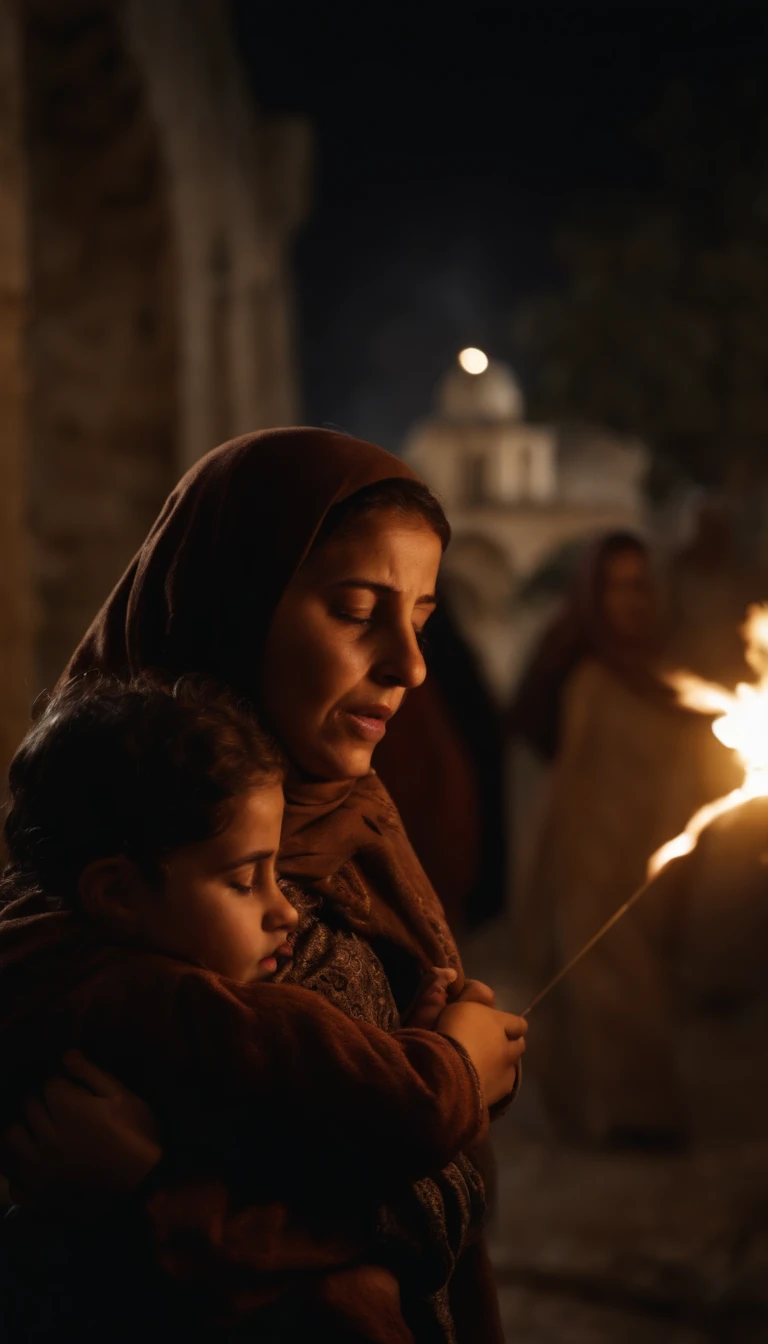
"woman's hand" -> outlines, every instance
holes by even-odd
[[[449,1000],[449,989],[458,976],[453,968],[432,967],[424,976],[414,999],[402,1019],[402,1025],[408,1027],[435,1028],[439,1017]],[[459,1003],[477,1003],[493,1008],[495,1004],[495,995],[493,990],[482,982],[475,980],[466,980],[461,992],[449,1001]]]
[[[448,987],[455,981],[457,973],[453,968],[432,967],[424,976],[414,999],[402,1020],[402,1025],[406,1027],[434,1028],[441,1013],[446,1006]]]
[[[465,981],[463,989],[452,1001],[462,1003],[477,1003],[491,1008],[495,1008],[495,992],[490,986],[478,980],[469,979]]]
[[[0,1168],[9,1181],[11,1199],[20,1204],[49,1207],[66,1202],[91,1207],[134,1192],[162,1157],[155,1120],[147,1105],[109,1074],[104,1073],[75,1050],[63,1056],[62,1073],[51,1078],[39,1092],[26,1098],[19,1117],[0,1134]]]
[[[437,1030],[457,1041],[466,1050],[478,1073],[486,1105],[490,1107],[508,1095],[514,1087],[518,1063],[525,1049],[525,1034],[528,1025],[524,1018],[496,1010],[475,1001],[458,1001],[447,1006],[438,1018]]]

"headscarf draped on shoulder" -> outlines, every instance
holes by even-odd
[[[209,676],[257,705],[259,671],[270,623],[283,592],[308,554],[330,508],[367,486],[391,479],[419,480],[404,462],[375,445],[326,429],[296,428],[263,431],[241,437],[214,449],[188,471],[169,497],[149,535],[75,651],[60,681],[95,670],[127,678],[148,671],[172,677],[193,673]],[[364,779],[324,784],[289,778],[280,867],[285,874],[324,887],[351,927],[369,937],[384,936],[412,951],[424,964],[459,964],[438,901],[405,836],[396,809],[375,774]],[[358,870],[370,880],[359,884]],[[371,903],[371,888],[380,897]]]

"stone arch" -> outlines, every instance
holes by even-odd
[[[29,213],[30,328],[29,333],[28,487],[34,587],[37,603],[37,681],[50,686],[112,585],[140,543],[173,481],[176,461],[177,381],[175,259],[163,161],[142,78],[125,42],[116,0],[29,0],[23,7]]]
[[[479,532],[466,532],[455,536],[446,554],[441,572],[442,582],[460,621],[471,623],[479,619],[504,618],[510,611],[516,585],[515,575],[511,558],[501,545]]]

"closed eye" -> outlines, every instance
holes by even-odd
[[[372,618],[371,616],[362,617],[353,615],[349,613],[337,613],[337,618],[347,623],[359,626],[366,626],[371,624]],[[425,629],[415,629],[414,632],[418,647],[423,653],[427,650],[429,642]]]

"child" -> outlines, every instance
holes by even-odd
[[[224,1197],[238,1205],[237,1244],[218,1246],[218,1264],[210,1265],[210,1242],[200,1243],[200,1273],[209,1319],[221,1323],[253,1315],[279,1333],[331,1313],[338,1341],[354,1316],[361,1291],[380,1302],[381,1339],[409,1340],[392,1276],[375,1266],[375,1210],[393,1191],[442,1167],[482,1134],[488,1115],[468,1053],[484,1072],[474,1004],[453,1005],[441,1027],[453,1037],[424,1031],[440,1014],[450,973],[435,973],[414,1011],[415,1027],[388,1035],[349,1020],[318,996],[299,988],[268,983],[289,949],[297,914],[277,884],[275,870],[283,810],[281,762],[252,719],[226,697],[181,681],[171,693],[146,681],[124,686],[100,681],[71,685],[53,699],[15,756],[10,772],[11,806],[4,831],[11,861],[2,885],[9,904],[0,920],[0,1124],[12,1116],[22,1099],[73,1045],[147,1101],[158,1118],[173,1168],[164,1178],[190,1211],[189,1242],[195,1244],[194,1210]],[[169,1278],[190,1250],[163,1239],[161,1200],[157,1227],[151,1227],[156,1255]]]

